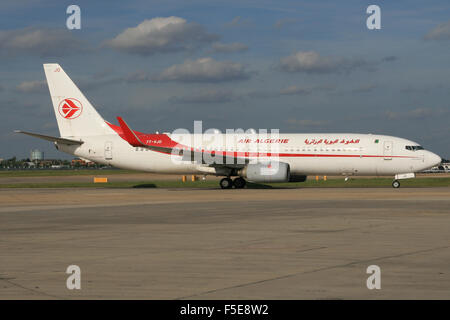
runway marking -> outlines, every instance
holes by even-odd
[[[373,259],[356,261],[344,264],[337,265],[316,269],[308,271],[289,274],[267,279],[260,280],[237,285],[233,286],[215,289],[191,295],[175,298],[175,300],[191,299],[192,298],[201,296],[226,290],[245,287],[264,283],[272,281],[284,279],[304,274],[309,274],[317,272],[325,271],[333,269],[346,267],[358,264],[365,263],[369,263],[382,260],[401,257],[423,253],[437,250],[446,249],[450,248],[450,246],[443,246],[434,248],[408,252],[401,254],[387,256],[375,258]]]

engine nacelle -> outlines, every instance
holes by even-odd
[[[305,175],[295,175],[291,174],[289,180],[289,182],[305,182],[307,180],[307,176]]]
[[[249,180],[253,182],[262,182],[266,183],[277,182],[288,182],[290,175],[290,168],[289,164],[282,162],[269,162],[265,163],[249,164],[239,172],[240,176]]]

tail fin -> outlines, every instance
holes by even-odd
[[[52,101],[61,137],[74,137],[110,134],[114,133],[78,88],[72,81],[60,66],[59,64],[44,64],[44,69]]]

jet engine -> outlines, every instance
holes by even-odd
[[[245,167],[239,171],[239,175],[244,178],[248,179],[249,181],[256,182],[272,183],[275,182],[288,182],[290,177],[290,168],[289,164],[282,162],[275,162],[271,162],[263,163],[249,164]]]

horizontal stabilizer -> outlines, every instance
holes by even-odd
[[[27,132],[19,130],[15,130],[14,132],[16,133],[20,133],[35,137],[49,141],[54,142],[61,143],[59,144],[74,145],[80,145],[84,143],[83,141],[79,140],[75,140],[51,136]]]

